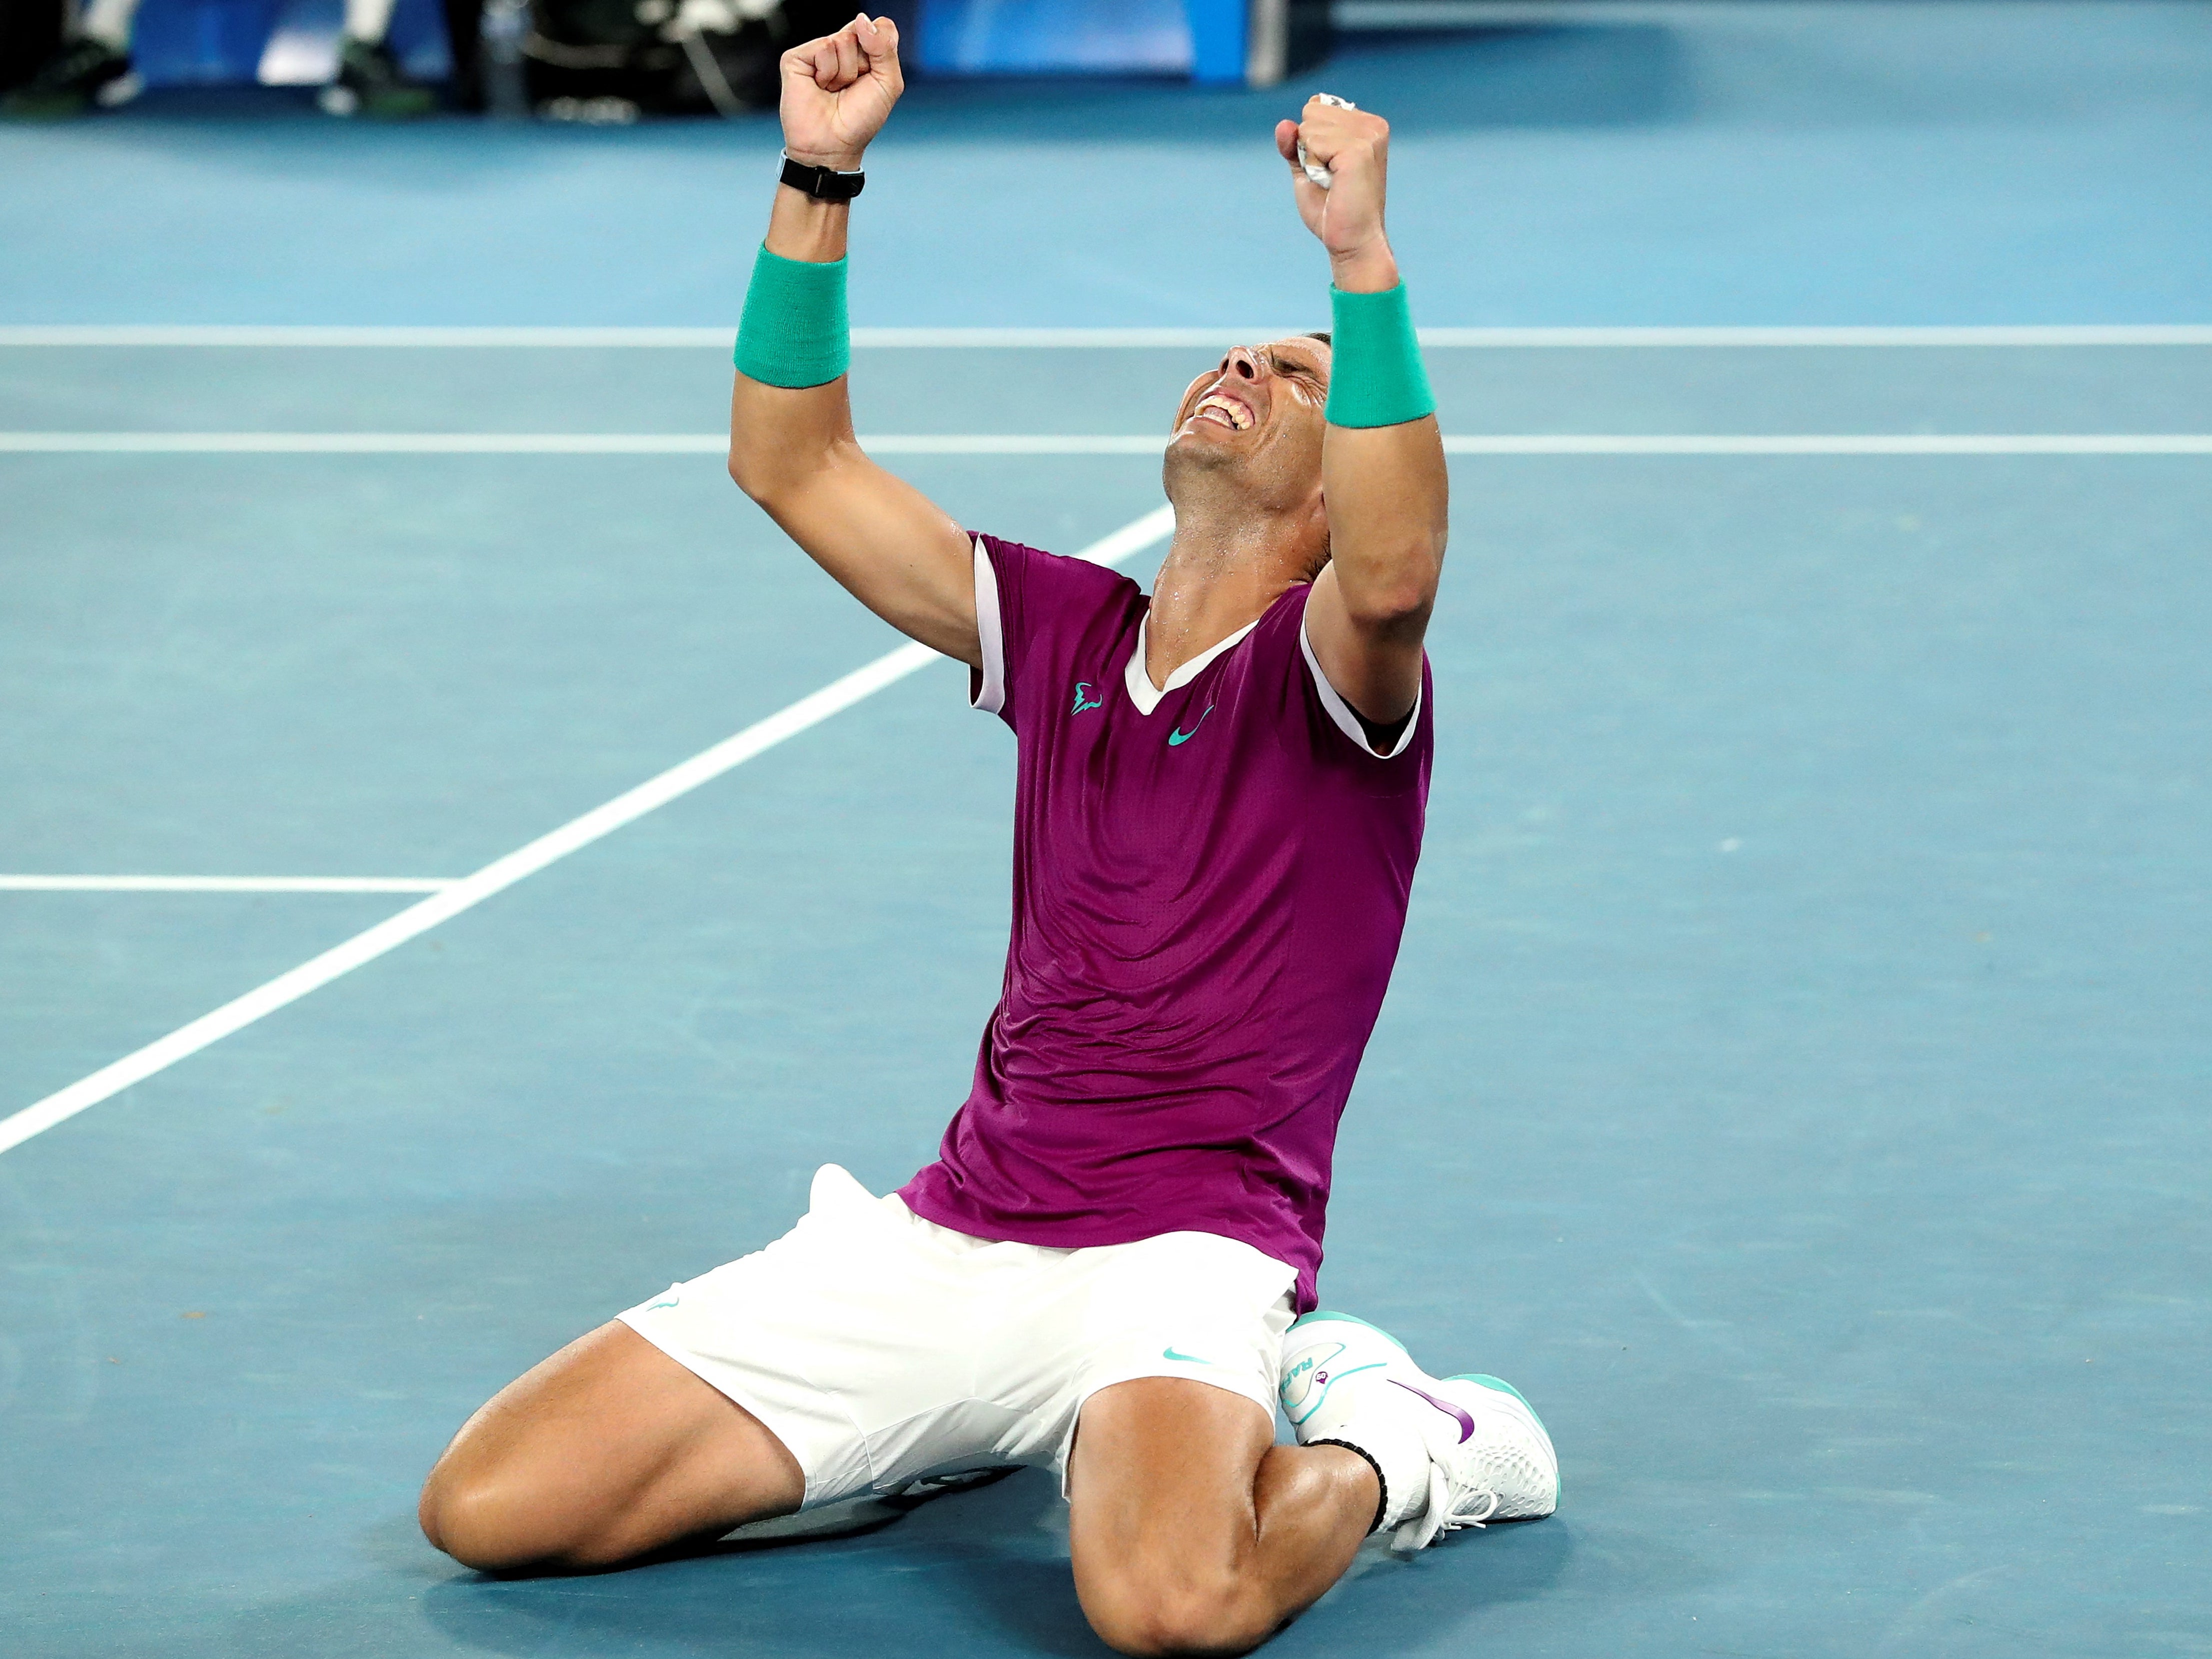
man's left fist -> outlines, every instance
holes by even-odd
[[[1383,228],[1389,125],[1378,115],[1316,97],[1308,100],[1298,121],[1279,122],[1275,135],[1278,150],[1291,169],[1295,199],[1303,221],[1328,251],[1337,286],[1348,291],[1372,291],[1394,286],[1398,279]],[[1309,177],[1297,155],[1302,143],[1309,161],[1333,174],[1332,185],[1325,190]]]

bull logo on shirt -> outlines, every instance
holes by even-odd
[[[1076,684],[1071,714],[1076,714],[1101,707],[1103,701],[1103,692],[1094,691],[1092,682],[1079,682]]]

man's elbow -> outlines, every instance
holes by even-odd
[[[1440,532],[1372,565],[1358,581],[1342,582],[1348,612],[1363,630],[1388,635],[1423,629],[1432,609],[1439,581],[1444,543]]]
[[[779,491],[779,470],[771,465],[750,446],[732,442],[728,453],[727,470],[732,481],[757,504],[766,507]]]
[[[815,468],[793,465],[789,455],[764,452],[755,447],[733,444],[729,453],[728,473],[733,483],[758,506],[781,522],[784,507],[794,500],[817,473]]]
[[[1377,643],[1395,643],[1424,638],[1433,606],[1433,592],[1420,595],[1389,596],[1348,606],[1352,624],[1358,634]]]
[[[775,515],[779,506],[835,478],[859,453],[850,439],[798,442],[782,437],[765,442],[754,436],[733,432],[728,455],[727,471],[733,483],[756,502]]]

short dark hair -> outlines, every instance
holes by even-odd
[[[1298,337],[1316,339],[1327,345],[1331,345],[1333,349],[1332,334],[1330,331],[1310,331]]]

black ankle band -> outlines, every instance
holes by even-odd
[[[1365,1449],[1350,1442],[1340,1439],[1324,1438],[1306,1443],[1315,1446],[1327,1445],[1340,1447],[1355,1454],[1368,1464],[1375,1474],[1378,1485],[1378,1502],[1375,1517],[1368,1530],[1368,1534],[1371,1535],[1381,1529],[1389,1510],[1389,1496],[1387,1480],[1378,1462]]]

